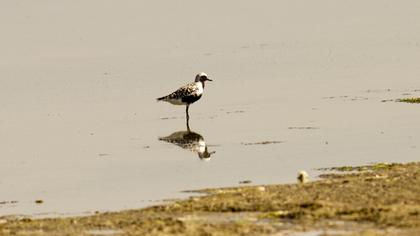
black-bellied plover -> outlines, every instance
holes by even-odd
[[[157,97],[157,101],[165,101],[170,103],[174,105],[186,105],[186,113],[187,127],[189,130],[189,105],[195,102],[200,99],[204,91],[205,81],[213,81],[208,78],[207,74],[203,72],[197,74],[194,82],[188,84],[180,88],[169,95],[158,98]]]

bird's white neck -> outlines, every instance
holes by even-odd
[[[198,82],[196,82],[196,86],[198,87],[198,92],[196,93],[201,94],[202,94],[204,90],[204,83],[200,81]]]

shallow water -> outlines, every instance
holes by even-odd
[[[298,170],[306,170],[313,179],[319,167],[373,163],[419,161],[420,128],[418,121],[420,110],[418,105],[383,100],[420,96],[420,5],[417,1],[391,2],[376,1],[347,3],[332,1],[301,2],[291,1],[270,1],[263,4],[254,1],[206,2],[189,1],[182,5],[170,2],[148,2],[128,1],[123,4],[110,1],[73,1],[65,3],[13,1],[0,3],[2,38],[0,44],[0,183],[0,214],[63,215],[143,207],[164,199],[187,196],[180,191],[210,187],[234,186],[245,180],[258,184],[295,182]],[[186,83],[191,82],[198,71],[205,71],[214,81],[206,84],[204,97],[190,108],[192,137],[160,140],[175,133],[186,131],[184,107],[155,102],[155,98],[166,94]],[[207,148],[208,158],[195,152]],[[35,204],[35,200],[43,200],[43,204]]]

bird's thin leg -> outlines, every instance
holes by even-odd
[[[187,105],[186,108],[186,119],[189,120],[189,105]]]
[[[186,120],[187,130],[190,131],[189,124],[189,105],[187,105],[186,108]]]

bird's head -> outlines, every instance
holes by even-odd
[[[199,73],[198,73],[195,78],[195,82],[202,82],[204,84],[205,81],[212,81],[212,80],[208,78],[207,74],[203,72]]]

